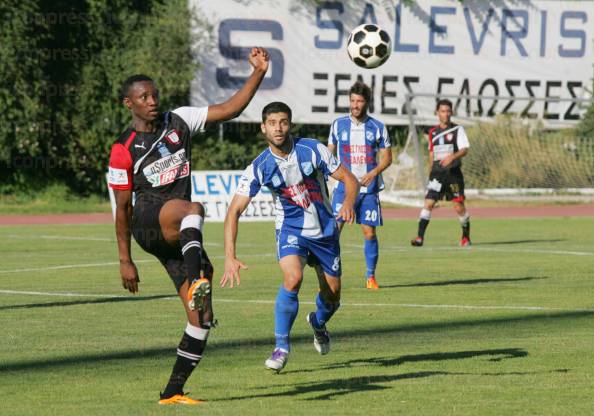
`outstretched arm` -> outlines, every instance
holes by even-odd
[[[338,218],[342,218],[346,223],[352,224],[355,218],[354,208],[354,204],[359,191],[359,184],[355,176],[341,164],[340,167],[330,176],[333,178],[344,183],[345,187],[345,197],[341,208],[338,214]]]
[[[132,190],[114,190],[116,205],[116,218],[115,223],[120,265],[120,273],[123,287],[133,293],[137,293],[139,279],[137,269],[131,257],[131,239],[130,222],[132,214]]]
[[[269,63],[269,53],[263,48],[256,47],[252,49],[249,57],[249,61],[253,68],[253,72],[242,87],[233,96],[223,103],[209,106],[206,122],[213,122],[230,120],[240,115],[247,106],[255,94],[268,69]]]
[[[238,286],[240,283],[240,269],[247,269],[247,266],[236,258],[236,242],[238,231],[238,224],[240,216],[246,209],[252,198],[240,195],[235,195],[232,200],[228,209],[224,225],[225,268],[224,273],[221,279],[220,283],[223,288],[228,282],[233,289],[235,281]]]

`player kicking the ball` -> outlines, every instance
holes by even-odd
[[[173,282],[180,298],[188,321],[177,350],[177,357],[169,380],[158,402],[165,405],[173,404],[194,405],[202,402],[189,397],[182,391],[186,381],[202,358],[213,319],[210,297],[211,289],[212,267],[202,247],[202,229],[204,210],[202,205],[190,199],[191,182],[190,167],[192,137],[204,128],[205,123],[232,119],[241,113],[255,94],[268,69],[269,54],[265,49],[252,48],[249,58],[253,71],[240,90],[224,103],[203,107],[181,107],[163,114],[159,109],[159,93],[152,79],[143,75],[130,76],[122,86],[123,103],[133,116],[131,125],[112,146],[109,167],[109,186],[114,190],[116,202],[116,233],[120,262],[120,273],[123,287],[132,293],[138,293],[139,281],[138,272],[131,255],[131,235],[145,251],[155,256],[163,265]],[[137,198],[132,206],[132,192]]]
[[[316,298],[317,311],[307,314],[307,320],[314,332],[314,346],[321,355],[327,354],[330,349],[330,338],[325,325],[340,306],[341,276],[341,265],[338,228],[329,203],[325,179],[328,175],[344,184],[345,192],[344,202],[336,217],[349,224],[354,221],[353,207],[359,188],[356,178],[344,167],[336,159],[322,143],[313,139],[293,137],[288,133],[291,126],[291,109],[283,102],[273,102],[263,108],[261,130],[270,146],[256,158],[244,172],[227,213],[224,230],[225,240],[225,269],[220,286],[240,284],[240,269],[247,268],[236,256],[236,244],[239,218],[262,186],[269,187],[275,201],[277,254],[284,281],[278,291],[275,307],[275,327],[276,347],[265,365],[268,369],[279,372],[286,366],[290,349],[290,332],[299,309],[298,294],[303,278],[303,271],[306,263],[314,267],[318,276],[320,291]]]

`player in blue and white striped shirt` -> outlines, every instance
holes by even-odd
[[[308,314],[307,319],[314,332],[314,345],[319,354],[328,354],[330,347],[330,339],[325,325],[340,306],[341,270],[339,236],[336,220],[332,212],[325,182],[326,177],[330,176],[344,184],[345,201],[336,216],[342,221],[350,223],[354,221],[353,205],[359,188],[356,178],[345,167],[341,165],[325,146],[317,140],[290,136],[289,132],[291,124],[291,110],[285,103],[273,102],[263,108],[261,129],[269,145],[244,172],[235,195],[229,207],[225,221],[225,271],[221,282],[221,286],[240,282],[239,270],[246,266],[236,258],[235,249],[239,217],[263,185],[269,188],[275,201],[277,254],[284,279],[277,296],[275,308],[275,330],[276,346],[271,357],[264,362],[267,368],[279,372],[286,366],[290,349],[289,334],[298,311],[298,293],[303,277],[303,270],[306,263],[314,267],[318,276],[320,291],[316,298],[317,310]]]
[[[382,122],[368,115],[368,107],[371,97],[371,90],[367,85],[361,82],[356,82],[351,88],[349,93],[350,107],[350,115],[338,118],[332,124],[327,146],[331,152],[337,154],[339,161],[349,169],[356,177],[361,185],[360,192],[355,203],[356,220],[361,226],[365,238],[364,249],[367,269],[366,278],[366,288],[371,289],[379,289],[375,276],[375,271],[379,255],[379,249],[375,227],[383,225],[379,193],[385,187],[381,174],[392,162],[391,144],[386,127]],[[340,209],[344,200],[344,186],[340,182],[333,193],[332,204],[335,213]],[[339,229],[342,229],[342,223],[339,223]]]

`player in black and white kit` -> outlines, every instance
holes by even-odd
[[[168,383],[160,398],[159,404],[201,404],[183,393],[184,384],[201,358],[213,320],[211,301],[212,266],[202,247],[202,227],[205,208],[199,203],[191,201],[191,137],[204,128],[205,123],[228,120],[238,116],[252,99],[267,71],[269,62],[268,52],[261,48],[252,48],[249,59],[253,72],[239,91],[224,103],[203,107],[183,107],[164,113],[160,113],[158,89],[152,79],[144,75],[136,75],[128,78],[122,85],[123,104],[131,111],[132,124],[112,145],[109,166],[109,186],[114,189],[116,204],[116,232],[120,263],[120,271],[123,287],[133,293],[137,293],[139,279],[137,269],[131,257],[131,234],[143,249],[158,258],[169,274],[183,303],[188,322],[177,350],[177,359]],[[132,193],[136,201],[132,207]]]
[[[431,168],[427,192],[425,198],[424,208],[421,210],[417,237],[410,242],[414,246],[422,246],[424,242],[424,235],[430,220],[432,211],[437,201],[445,197],[447,201],[452,201],[454,209],[458,215],[462,230],[462,235],[459,246],[465,247],[470,246],[470,217],[464,205],[465,198],[464,193],[464,180],[461,168],[461,159],[468,153],[469,142],[463,126],[457,125],[451,122],[452,110],[452,102],[446,99],[441,99],[436,106],[436,113],[439,119],[439,124],[429,130],[429,155]]]

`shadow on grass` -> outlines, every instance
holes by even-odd
[[[410,284],[385,285],[381,285],[381,289],[395,288],[412,287],[440,286],[459,285],[466,285],[479,284],[494,283],[515,282],[519,282],[535,280],[548,279],[548,277],[519,277],[517,278],[492,278],[470,279],[461,279],[441,281],[431,282],[425,282]]]
[[[553,243],[567,241],[567,239],[526,239],[522,240],[516,240],[500,241],[496,241],[490,242],[486,241],[475,243],[473,242],[472,246],[485,245],[509,245],[518,244],[541,243]]]
[[[255,394],[241,396],[227,397],[212,401],[232,401],[273,397],[289,397],[303,395],[313,393],[319,393],[315,397],[311,397],[304,399],[309,401],[314,400],[327,400],[352,393],[374,391],[390,389],[395,387],[383,385],[389,383],[397,381],[430,377],[439,376],[490,376],[494,377],[509,376],[523,376],[558,373],[567,373],[569,369],[553,369],[555,370],[536,372],[508,372],[486,373],[457,372],[435,371],[423,371],[399,374],[362,376],[332,379],[319,382],[314,382],[296,383],[289,386],[290,390],[282,392]]]
[[[88,300],[84,300],[64,301],[43,303],[23,304],[0,306],[0,310],[27,309],[72,306],[78,305],[99,304],[125,302],[139,302],[155,300],[167,298],[175,298],[178,296],[170,295],[153,295],[153,296],[131,297],[118,297],[98,299]]]
[[[594,318],[594,311],[586,310],[549,313],[527,314],[508,317],[467,320],[454,320],[428,323],[380,326],[368,326],[340,331],[331,331],[333,340],[337,341],[360,338],[365,339],[381,337],[385,335],[391,337],[402,336],[407,333],[439,331],[440,332],[480,327],[487,331],[504,326],[508,329],[512,326],[528,325],[532,328],[536,324],[563,325],[561,322],[578,319],[589,319]],[[83,365],[87,366],[112,360],[142,360],[166,355],[170,356],[175,353],[177,339],[172,339],[170,346],[141,349],[133,349],[121,351],[86,353],[87,354],[73,354],[67,357],[52,357],[22,361],[0,363],[0,371],[41,371],[58,367],[78,366]],[[209,356],[234,353],[239,354],[247,348],[260,347],[274,347],[273,337],[266,337],[237,339],[210,343],[210,348],[205,352]],[[306,335],[300,335],[292,336],[293,343],[311,344],[311,333]]]
[[[372,365],[377,366],[388,367],[400,365],[411,362],[432,361],[458,360],[479,357],[489,357],[487,361],[497,362],[506,359],[519,358],[529,356],[525,350],[517,348],[501,349],[475,350],[451,352],[441,352],[412,355],[405,355],[393,358],[384,357],[366,358],[337,363],[312,370],[301,370],[287,371],[286,374],[299,373],[305,373],[323,370],[346,368],[366,366]]]

